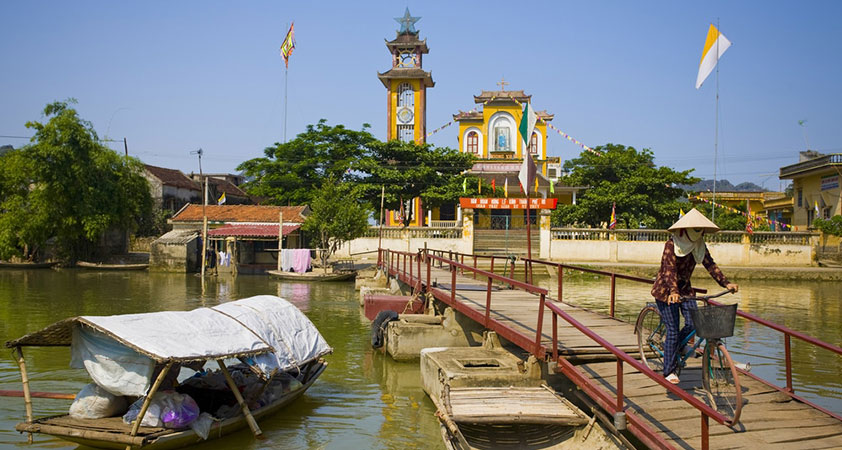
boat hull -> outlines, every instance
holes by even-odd
[[[46,419],[37,420],[32,424],[21,423],[16,426],[16,430],[22,432],[32,432],[45,434],[78,444],[95,448],[124,450],[128,445],[145,449],[163,450],[181,448],[206,442],[222,437],[248,427],[246,419],[243,415],[239,415],[213,424],[208,434],[208,439],[204,440],[191,429],[173,430],[132,437],[127,433],[109,433],[100,431],[84,430],[75,427],[55,426],[39,422]],[[327,363],[321,360],[313,364],[318,364],[301,388],[292,392],[273,403],[252,411],[252,416],[257,420],[277,412],[300,397],[315,381],[326,368]],[[141,427],[141,433],[145,427]]]
[[[143,270],[147,269],[149,265],[145,263],[135,264],[109,264],[95,263],[82,261],[78,261],[76,264],[78,267],[91,270]]]
[[[357,274],[356,272],[322,273],[315,271],[301,274],[293,272],[269,271],[267,273],[272,276],[287,281],[346,281],[355,279]]]

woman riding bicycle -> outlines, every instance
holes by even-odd
[[[677,360],[678,346],[694,329],[690,311],[696,308],[696,301],[682,302],[681,297],[694,295],[690,280],[697,263],[702,263],[717,283],[733,292],[738,292],[739,286],[729,282],[713,260],[704,242],[704,235],[718,232],[720,228],[694,208],[687,213],[668,229],[673,233],[665,245],[659,270],[651,294],[657,300],[656,304],[666,326],[666,333],[664,345],[663,373],[667,380],[674,384],[680,383],[675,371]],[[685,326],[679,331],[680,314],[684,316]]]

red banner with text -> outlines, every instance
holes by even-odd
[[[462,208],[481,209],[526,209],[527,205],[527,198],[460,198],[460,205]],[[529,209],[556,209],[558,198],[529,198]]]

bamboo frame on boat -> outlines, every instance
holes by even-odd
[[[22,381],[27,423],[32,423],[33,419],[33,412],[31,396],[28,376],[26,368],[25,361],[21,347],[18,346],[14,348],[14,352],[17,353],[17,361],[20,369]],[[28,442],[29,444],[33,443],[33,436],[31,432],[28,435]]]
[[[133,424],[130,434],[132,438],[136,436],[142,421],[150,405],[152,399],[157,390],[165,378],[174,363],[171,360],[162,370],[145,398],[139,413]],[[127,445],[126,450],[131,450],[131,444]]]
[[[252,415],[235,382],[229,372],[222,359],[218,359],[217,362],[233,394],[241,408],[249,426],[255,437],[260,438],[262,433],[256,421]]]

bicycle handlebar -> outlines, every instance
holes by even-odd
[[[680,297],[682,301],[690,300],[694,300],[699,301],[699,300],[707,302],[708,300],[719,297],[727,293],[734,293],[730,290],[727,289],[723,291],[716,294],[711,294],[703,296],[684,296]]]

